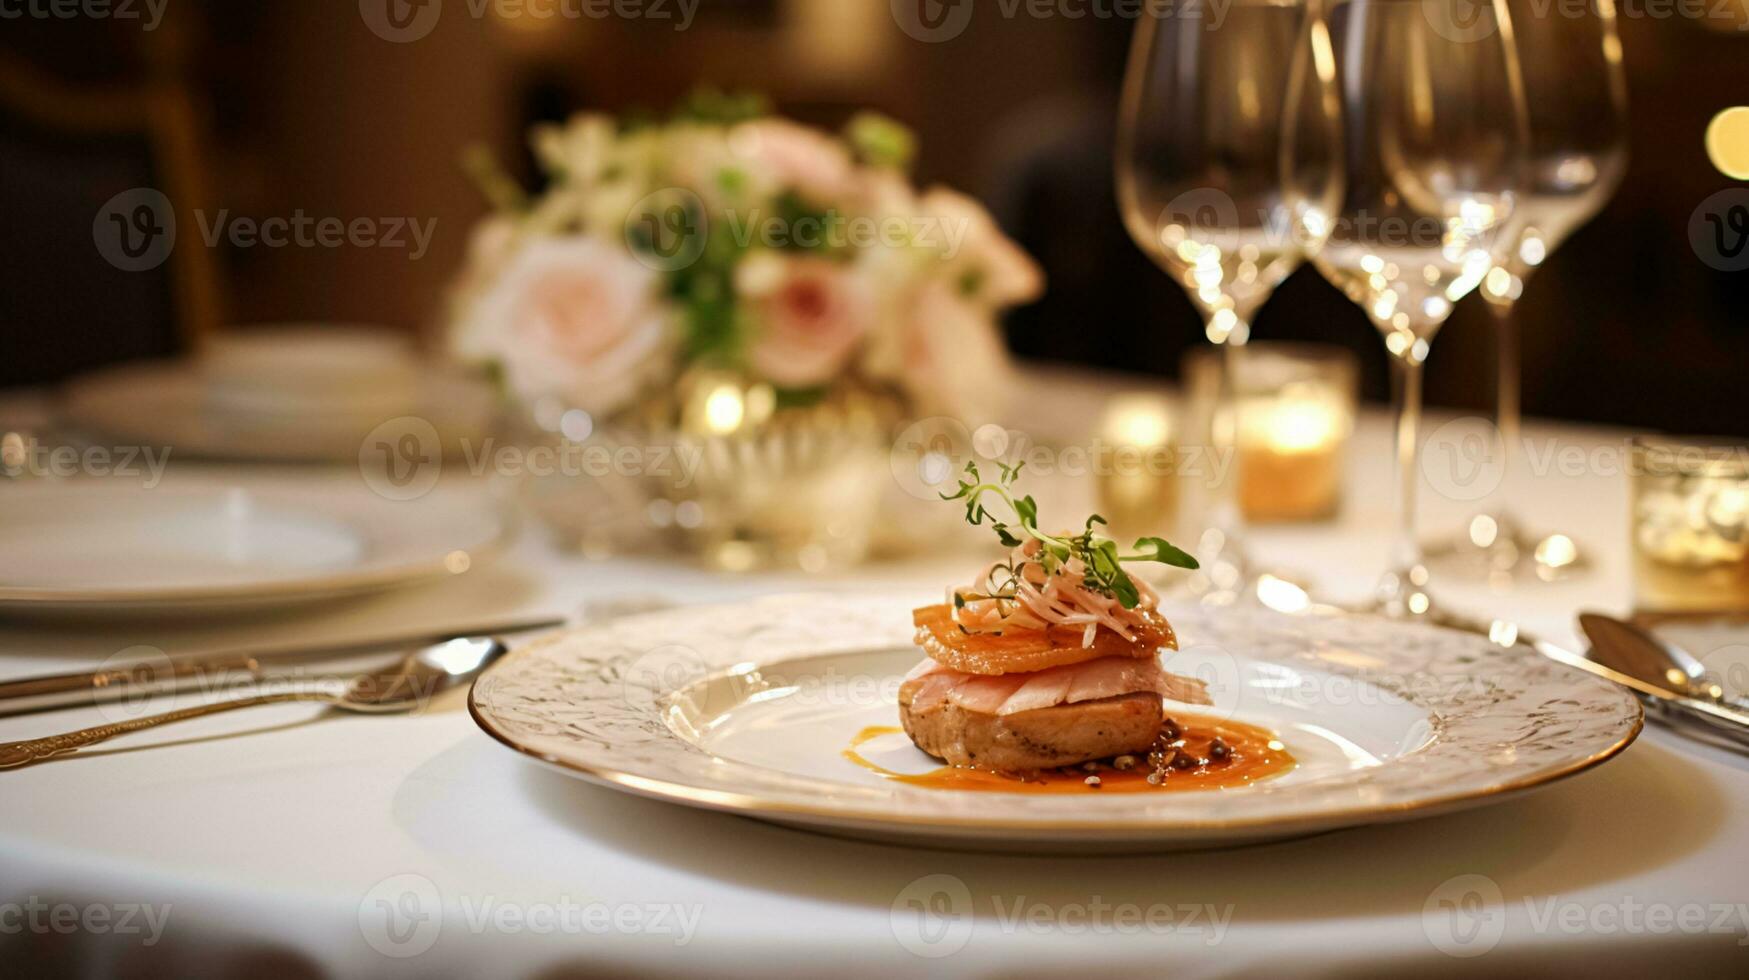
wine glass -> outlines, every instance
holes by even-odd
[[[1314,33],[1314,45],[1328,45],[1309,65],[1331,58],[1335,97],[1330,103],[1340,115],[1340,138],[1327,147],[1342,158],[1340,203],[1331,215],[1305,209],[1299,219],[1330,223],[1326,242],[1311,257],[1320,272],[1366,312],[1383,337],[1392,362],[1396,407],[1397,523],[1395,543],[1373,609],[1391,616],[1431,616],[1434,611],[1414,523],[1423,369],[1433,340],[1457,301],[1478,287],[1499,259],[1516,202],[1525,184],[1525,105],[1509,31],[1497,0],[1455,19],[1434,0],[1331,0],[1317,12],[1325,28]],[[1295,130],[1315,134],[1321,127],[1305,123]]]
[[[1498,360],[1496,423],[1501,452],[1498,470],[1503,477],[1510,472],[1520,440],[1520,328],[1512,313],[1528,279],[1555,249],[1601,210],[1619,186],[1627,165],[1626,130],[1627,94],[1613,0],[1596,0],[1570,11],[1541,10],[1534,0],[1506,0],[1510,17],[1506,24],[1519,57],[1528,113],[1527,189],[1519,198],[1512,224],[1511,245],[1502,264],[1490,272],[1479,291],[1495,316]],[[1582,559],[1572,538],[1562,533],[1528,536],[1502,503],[1473,516],[1465,529],[1436,550],[1458,573],[1505,580],[1521,570],[1533,571],[1536,580],[1554,580],[1579,567]]]
[[[1219,19],[1203,4],[1160,5],[1139,18],[1124,88],[1117,151],[1117,186],[1126,226],[1139,245],[1185,288],[1203,318],[1207,338],[1223,349],[1221,377],[1211,432],[1216,449],[1231,454],[1238,429],[1234,379],[1237,358],[1249,337],[1252,316],[1300,261],[1302,251],[1284,189],[1284,136],[1288,105],[1296,94],[1310,16],[1305,0],[1239,0]],[[1198,552],[1205,569],[1193,582],[1208,602],[1229,602],[1250,593],[1255,579],[1241,539],[1235,480],[1230,476],[1215,487],[1216,499]]]

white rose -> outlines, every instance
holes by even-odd
[[[624,406],[668,364],[669,313],[659,296],[658,275],[621,249],[594,237],[571,237],[533,241],[507,262],[500,276],[483,290],[459,326],[456,343],[460,355],[473,359],[497,359],[512,392],[525,400],[554,395],[601,418]]]
[[[1006,236],[982,204],[969,196],[944,188],[934,188],[923,195],[920,204],[923,214],[933,222],[932,236],[952,269],[973,275],[978,287],[975,297],[980,301],[998,308],[1029,302],[1041,294],[1044,287],[1042,271],[1028,254]]]
[[[896,349],[898,364],[894,374],[922,411],[952,416],[973,425],[999,417],[1005,408],[1014,383],[1012,362],[992,311],[966,301],[952,282],[929,280],[913,295],[909,318],[902,326]]]

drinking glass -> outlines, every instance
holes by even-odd
[[[1749,446],[1733,441],[1639,437],[1633,441],[1631,479],[1632,542],[1636,611],[1642,615],[1749,613]]]
[[[1505,0],[1511,18],[1506,23],[1520,62],[1528,114],[1527,187],[1517,201],[1505,261],[1489,273],[1479,291],[1494,314],[1497,340],[1496,433],[1500,443],[1499,473],[1509,476],[1520,443],[1520,326],[1512,314],[1527,280],[1555,249],[1601,210],[1619,186],[1627,165],[1626,126],[1627,98],[1614,0],[1592,0],[1572,8],[1551,9],[1536,0]],[[1435,547],[1454,571],[1472,577],[1507,579],[1524,570],[1532,573],[1531,581],[1564,578],[1583,561],[1571,538],[1560,533],[1531,536],[1498,498],[1495,504],[1474,515],[1461,533]]]
[[[1329,102],[1340,117],[1340,136],[1327,149],[1342,159],[1340,202],[1331,215],[1303,208],[1300,219],[1329,223],[1326,241],[1311,257],[1322,274],[1364,310],[1383,337],[1392,364],[1395,400],[1396,539],[1372,609],[1391,616],[1431,616],[1434,611],[1415,523],[1423,368],[1433,340],[1456,303],[1480,284],[1497,262],[1518,196],[1525,184],[1525,105],[1509,31],[1498,1],[1463,10],[1461,19],[1436,0],[1333,0],[1317,11],[1325,29],[1314,35],[1333,61],[1335,98]],[[1328,132],[1328,126],[1298,125],[1298,132]]]
[[[1117,153],[1117,186],[1126,226],[1139,245],[1186,290],[1203,318],[1207,338],[1221,347],[1225,364],[1212,442],[1219,451],[1231,452],[1238,423],[1233,408],[1232,362],[1248,339],[1255,313],[1301,259],[1284,178],[1288,106],[1298,95],[1311,15],[1304,0],[1236,0],[1221,18],[1212,4],[1151,5],[1139,19],[1124,87]],[[1194,581],[1209,602],[1232,601],[1248,593],[1255,579],[1241,540],[1241,519],[1235,498],[1236,480],[1226,479],[1213,486],[1216,497],[1198,552],[1205,569]]]

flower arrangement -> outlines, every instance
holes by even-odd
[[[702,92],[663,120],[583,114],[566,124],[537,127],[531,141],[548,186],[529,197],[484,161],[473,167],[496,210],[476,228],[452,308],[451,341],[462,358],[494,366],[511,396],[528,405],[549,398],[601,420],[673,395],[691,372],[728,372],[751,385],[768,387],[777,406],[805,406],[848,384],[891,392],[913,409],[972,418],[996,409],[1009,367],[997,324],[1002,310],[1035,297],[1043,287],[1040,272],[976,201],[948,189],[917,190],[907,176],[915,142],[906,128],[875,114],[858,115],[838,136],[771,115],[756,98]]]

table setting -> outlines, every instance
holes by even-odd
[[[1054,976],[1097,968],[1189,976],[1742,974],[1749,949],[1749,452],[1739,418],[1697,418],[1686,432],[1524,416],[1523,337],[1542,266],[1609,203],[1630,172],[1627,85],[1615,5],[1551,14],[1522,3],[1286,2],[1138,14],[1113,115],[1114,222],[1197,315],[1177,378],[1015,357],[1003,325],[1050,293],[1055,269],[975,195],[919,178],[940,134],[840,99],[829,127],[756,93],[699,87],[661,111],[593,107],[528,126],[520,157],[473,148],[459,156],[482,204],[423,331],[312,317],[230,326],[169,357],[128,360],[0,394],[0,961],[24,976],[875,976]],[[1293,275],[1327,281],[1383,338],[1392,404],[1367,401],[1367,364],[1349,347],[1272,333]],[[1434,341],[1460,305],[1489,310],[1488,418],[1426,399]],[[924,3],[890,27],[930,47],[957,5]]]

